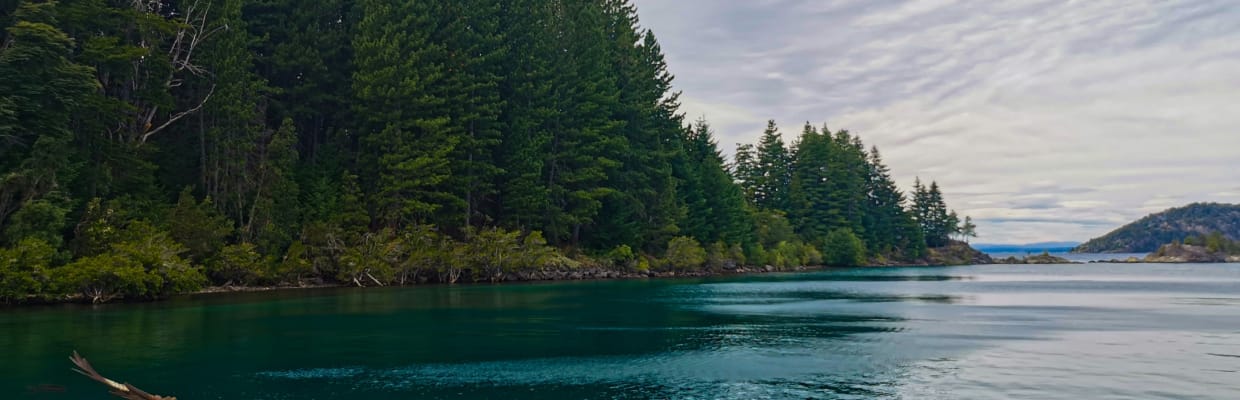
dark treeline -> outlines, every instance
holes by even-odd
[[[870,260],[918,260],[926,249],[972,230],[947,211],[937,184],[920,185],[910,200],[900,193],[875,149],[866,150],[857,136],[808,126],[794,143],[785,146],[773,122],[758,145],[741,145],[732,165],[725,162],[707,120],[684,121],[658,40],[639,25],[636,9],[625,0],[464,0],[445,2],[398,0],[60,0],[0,0],[0,283],[0,301],[80,295],[89,300],[160,297],[209,285],[269,285],[311,282],[375,285],[498,279],[515,270],[592,266],[633,269],[696,269],[751,265],[862,264]]]

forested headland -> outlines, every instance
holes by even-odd
[[[1172,208],[1148,215],[1114,230],[1100,237],[1092,239],[1074,248],[1072,252],[1085,253],[1147,253],[1156,251],[1166,244],[1196,238],[1212,237],[1216,232],[1230,240],[1240,240],[1240,205],[1215,203],[1193,203],[1185,206]]]
[[[876,148],[867,148],[856,134],[807,123],[788,141],[772,120],[758,143],[738,146],[733,162],[725,161],[708,120],[686,120],[656,36],[640,26],[636,9],[625,0],[464,0],[435,2],[402,0],[0,0],[0,291],[0,302],[75,298],[87,301],[158,298],[215,285],[294,285],[310,283],[373,285],[499,280],[512,271],[591,267],[638,271],[725,269],[743,265],[850,265],[924,261],[928,250],[972,234],[973,224],[949,212],[937,183],[921,184],[907,197],[898,189]]]

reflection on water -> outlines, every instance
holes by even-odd
[[[510,398],[514,399],[649,398],[1231,398],[1240,388],[1240,319],[1235,318],[1240,299],[1240,265],[1092,265],[832,270],[805,274],[766,275],[717,279],[557,283],[524,285],[319,290],[194,297],[163,303],[3,310],[0,318],[0,392],[23,398],[98,398],[99,389],[68,371],[65,355],[77,348],[106,373],[143,384],[144,389],[191,398]],[[40,385],[62,385],[64,393],[23,389]]]

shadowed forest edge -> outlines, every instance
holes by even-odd
[[[144,2],[108,0],[0,1],[0,280],[0,302],[154,299],[211,286],[339,284],[373,285],[506,280],[513,274],[588,268],[639,274],[649,271],[710,272],[757,266],[786,269],[807,265],[935,264],[933,248],[969,247],[953,240],[975,236],[972,222],[948,210],[938,185],[917,183],[908,199],[893,181],[876,147],[867,149],[857,134],[808,124],[788,143],[773,120],[756,144],[739,144],[731,163],[724,156],[706,119],[685,120],[655,33],[640,27],[636,9],[625,0],[466,0],[447,2],[368,0],[175,0]]]

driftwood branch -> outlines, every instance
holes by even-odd
[[[126,400],[176,400],[176,397],[165,397],[151,394],[141,390],[130,384],[117,382],[102,376],[93,368],[89,362],[75,351],[69,359],[76,367],[72,370],[98,382],[102,383],[108,387],[111,394]]]

